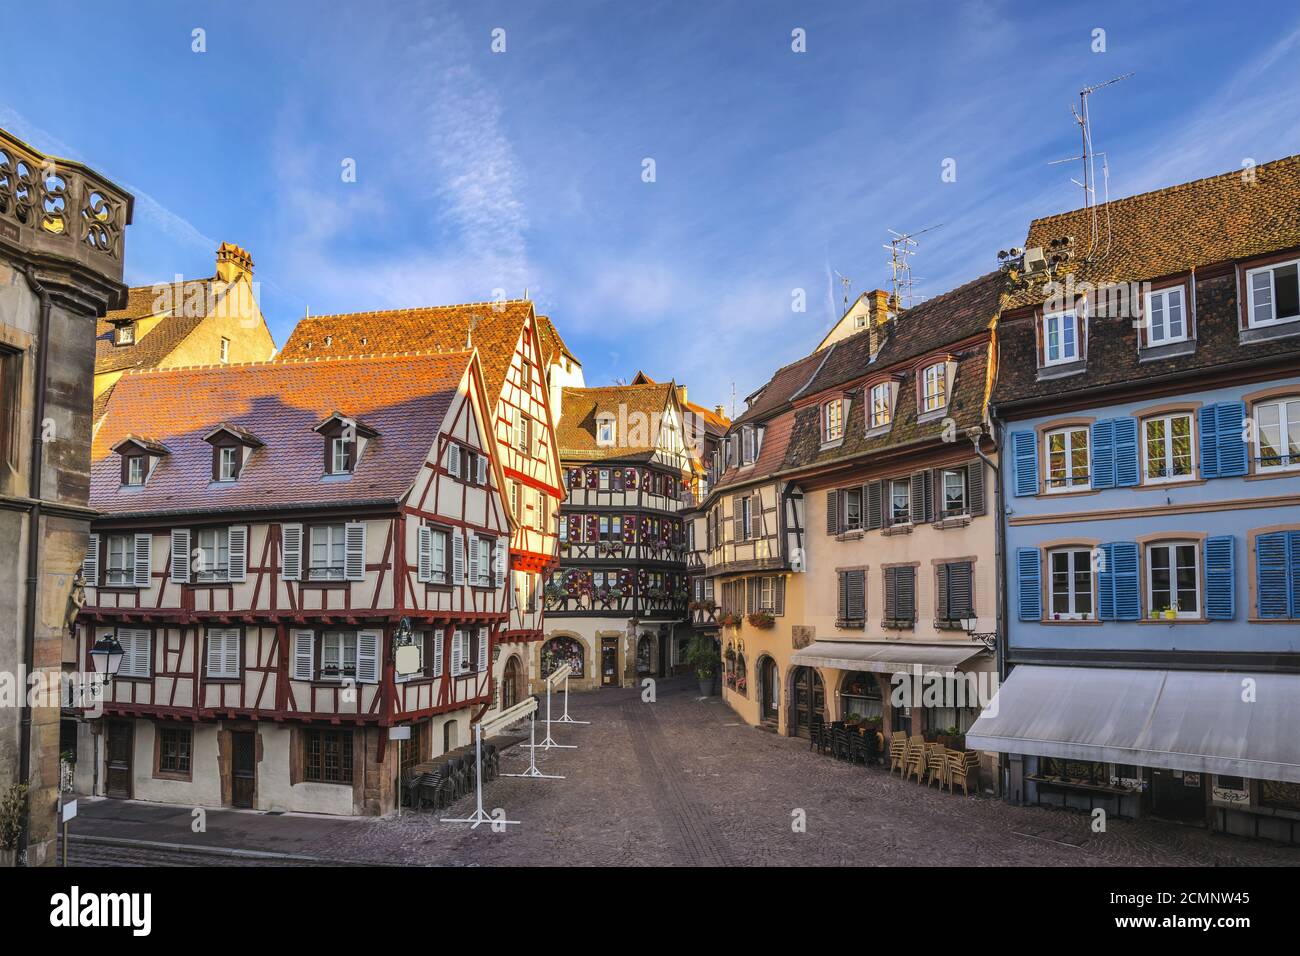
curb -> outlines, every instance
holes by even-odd
[[[327,865],[344,866],[387,866],[396,864],[348,861],[305,855],[201,845],[75,834],[70,834],[69,839],[72,843],[170,851],[184,853],[256,860],[308,862]]]

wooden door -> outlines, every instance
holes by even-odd
[[[825,699],[824,686],[820,675],[815,669],[808,667],[801,667],[796,672],[794,679],[794,705],[792,734],[806,739],[810,737],[810,731],[813,717],[818,715],[825,719]]]
[[[621,682],[618,673],[618,638],[607,637],[602,639],[601,646],[601,686],[620,686]]]
[[[508,660],[503,673],[501,692],[501,709],[504,710],[514,706],[520,701],[519,682],[519,669],[517,657],[511,656]]]
[[[255,804],[256,780],[256,737],[254,732],[241,731],[232,733],[232,805],[241,808],[253,808]]]
[[[779,697],[778,672],[773,658],[768,657],[763,659],[760,665],[760,699],[762,719],[774,721],[778,719]]]
[[[131,798],[133,793],[132,755],[133,749],[133,724],[129,721],[110,721],[108,725],[107,742],[106,792],[109,797]]]

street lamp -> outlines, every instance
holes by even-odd
[[[101,636],[91,649],[90,654],[92,665],[96,674],[101,675],[106,683],[112,680],[116,675],[120,667],[124,654],[123,649],[116,637],[112,633]]]
[[[977,617],[967,617],[960,620],[961,627],[968,637],[984,645],[987,650],[991,651],[995,649],[997,635],[996,632],[977,632],[978,622]]]

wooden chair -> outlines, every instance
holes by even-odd
[[[895,769],[904,770],[907,753],[907,739],[901,732],[895,732],[890,736],[889,747],[890,766],[889,771],[891,775]]]
[[[919,783],[924,783],[931,747],[924,742],[923,738],[913,736],[909,741],[910,754],[908,760],[905,779],[911,779],[914,775]]]
[[[978,794],[979,788],[979,757],[978,753],[971,751],[963,753],[956,753],[955,757],[950,766],[948,774],[948,786],[951,794],[955,782],[960,781],[965,795],[969,796],[969,782],[973,780]]]

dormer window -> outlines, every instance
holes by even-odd
[[[328,472],[332,474],[343,474],[352,472],[351,442],[345,437],[338,436],[331,438],[331,451]]]
[[[609,447],[614,445],[615,441],[615,421],[613,417],[607,415],[600,417],[597,421],[597,445],[600,447]]]
[[[1185,341],[1189,335],[1185,304],[1184,286],[1179,285],[1152,291],[1145,298],[1145,325],[1148,345],[1155,346]]]
[[[141,454],[127,456],[126,461],[126,478],[125,483],[129,486],[139,486],[144,484],[146,469],[146,456]]]
[[[217,475],[217,481],[234,481],[238,477],[240,449],[236,446],[224,446],[217,449],[218,460]]]
[[[230,483],[237,481],[249,457],[262,443],[256,436],[242,427],[229,423],[223,423],[203,437],[213,448],[212,469],[211,476],[213,482]]]
[[[223,336],[220,340],[220,361],[223,365],[229,362],[229,354],[230,340]]]
[[[324,437],[324,472],[328,476],[353,474],[364,453],[367,443],[379,435],[376,431],[358,420],[350,418],[339,412],[335,412],[313,429]]]
[[[1048,366],[1077,362],[1082,358],[1081,340],[1082,336],[1082,329],[1081,325],[1082,309],[1072,309],[1045,314],[1043,321],[1043,365]]]
[[[114,333],[114,344],[120,346],[125,346],[134,344],[135,340],[135,330],[134,323],[127,323],[116,326]]]
[[[822,407],[822,439],[824,443],[838,440],[843,437],[844,417],[844,400],[837,398],[826,402]]]
[[[125,487],[140,487],[145,485],[160,460],[170,452],[162,443],[152,439],[131,435],[123,439],[111,449],[121,457],[121,484]]]
[[[1248,303],[1247,308],[1248,323],[1251,328],[1271,325],[1300,319],[1300,260],[1293,260],[1246,271],[1246,279]]]
[[[937,411],[945,407],[948,401],[947,388],[947,363],[940,362],[926,367],[923,372],[922,379],[922,395],[921,407],[923,413]]]
[[[869,394],[869,428],[873,429],[888,426],[892,420],[892,411],[894,392],[894,384],[890,382],[881,382],[871,387]]]

